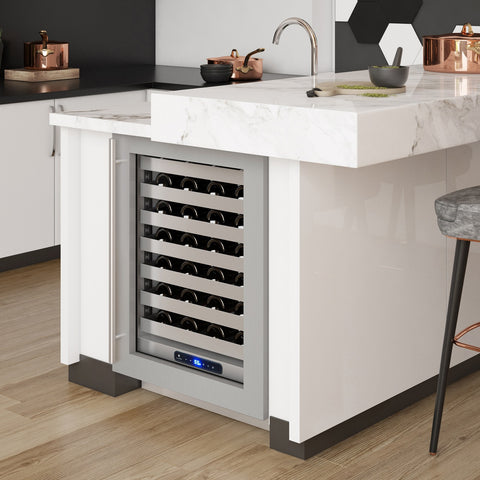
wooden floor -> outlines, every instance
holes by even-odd
[[[433,403],[432,396],[313,458],[303,461],[269,449],[267,432],[143,390],[136,390],[115,399],[68,382],[66,366],[59,365],[59,261],[54,261],[0,274],[0,323],[1,333],[0,362],[0,480],[85,480],[196,479],[295,480],[299,479],[378,480],[442,479],[457,480],[480,479],[480,374],[473,375],[451,386],[448,391],[439,455],[432,458],[427,453]]]

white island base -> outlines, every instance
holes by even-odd
[[[270,418],[272,447],[305,458],[434,391],[434,377],[438,371],[454,244],[439,233],[433,206],[434,199],[449,191],[480,184],[480,143],[461,140],[459,145],[427,152],[359,168],[349,168],[270,156],[268,186],[269,204],[268,393],[268,414]],[[81,354],[108,363],[112,361],[108,290],[109,274],[108,256],[109,240],[107,228],[101,228],[109,203],[108,144],[113,132],[129,135],[125,119],[96,119],[93,128],[88,111],[80,114],[52,114],[52,121],[62,128],[62,362],[70,365],[78,361]],[[478,309],[477,285],[480,278],[480,253],[474,246],[471,251],[459,320],[459,329],[472,322]],[[462,364],[461,374],[478,368],[479,361],[466,351],[454,351],[452,365]],[[88,248],[94,226],[96,250]],[[142,133],[132,132],[151,142],[146,127]],[[168,97],[170,103],[175,94],[153,94]]]

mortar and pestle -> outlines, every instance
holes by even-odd
[[[398,47],[392,65],[380,66],[370,66],[368,67],[370,79],[373,84],[378,87],[396,88],[404,86],[407,80],[409,72],[409,66],[400,66],[401,59],[403,51],[402,47]]]

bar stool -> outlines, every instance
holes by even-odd
[[[470,245],[471,241],[480,242],[480,186],[476,186],[449,193],[435,200],[435,210],[440,231],[445,235],[456,239],[456,246],[447,313],[437,390],[430,446],[430,455],[436,455],[449,369],[453,345],[480,352],[480,348],[460,342],[459,339],[468,332],[480,326],[480,323],[473,324],[455,335],[456,327]]]

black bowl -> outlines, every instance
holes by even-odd
[[[205,82],[210,83],[222,83],[227,82],[230,80],[233,70],[233,65],[229,64],[204,64],[206,65],[201,65],[200,70],[201,75]]]
[[[403,66],[393,67],[391,66],[368,66],[371,83],[372,82],[375,86],[379,87],[396,88],[404,86],[407,80],[409,72],[409,66]]]

